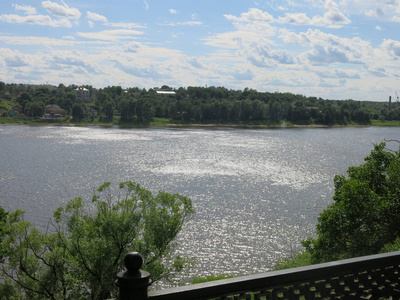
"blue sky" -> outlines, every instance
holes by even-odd
[[[150,88],[168,85],[176,88],[191,86],[224,86],[230,89],[254,88],[259,91],[288,92],[331,99],[345,99],[387,101],[389,96],[395,96],[395,90],[400,94],[400,0],[283,0],[261,1],[183,0],[179,1],[153,0],[128,1],[124,0],[104,1],[84,0],[24,0],[0,0],[0,80],[9,83],[89,84],[95,87],[113,86]]]

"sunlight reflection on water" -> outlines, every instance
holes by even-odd
[[[0,202],[8,211],[20,208],[26,210],[26,220],[45,227],[54,209],[76,196],[88,199],[94,188],[106,181],[118,182],[132,179],[154,192],[159,190],[186,195],[192,199],[196,210],[196,215],[184,227],[179,236],[176,253],[196,257],[197,263],[188,277],[226,274],[238,275],[267,271],[280,258],[290,255],[298,250],[300,241],[313,234],[318,215],[329,203],[333,192],[332,179],[335,174],[344,174],[349,165],[359,164],[372,148],[371,142],[379,142],[384,138],[397,138],[397,128],[361,128],[256,130],[164,129],[135,129],[63,127],[40,127],[8,126],[0,129]]]

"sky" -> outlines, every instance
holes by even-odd
[[[264,92],[287,92],[330,99],[346,99],[380,101],[387,101],[389,96],[396,97],[396,91],[400,96],[400,0],[273,0],[267,1],[229,0],[116,0],[110,1],[96,0],[45,0],[0,0],[0,80],[7,83],[84,85],[88,84],[98,88],[116,85],[126,88],[130,87],[151,88],[166,85],[175,88],[193,86],[223,86],[229,89],[241,90],[249,88]]]

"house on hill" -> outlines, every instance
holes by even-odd
[[[82,102],[90,102],[91,97],[90,96],[90,90],[86,89],[86,88],[81,87],[74,90],[75,94],[76,92],[77,99],[81,101]]]
[[[45,109],[45,114],[43,117],[43,119],[50,120],[62,119],[63,118],[66,116],[66,111],[59,106],[55,104],[49,104],[51,105],[47,105]]]

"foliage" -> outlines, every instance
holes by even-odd
[[[5,211],[3,207],[0,206],[0,262],[4,261],[3,260],[3,255],[4,251],[2,246],[2,241],[7,232],[6,229],[6,222],[8,214],[9,213]]]
[[[398,237],[391,243],[386,244],[381,250],[380,252],[382,253],[389,252],[400,251],[400,237]]]
[[[309,252],[305,251],[299,253],[294,256],[289,257],[282,260],[278,261],[274,267],[274,270],[280,270],[293,268],[311,265],[311,256]]]
[[[287,93],[258,92],[257,90],[246,88],[242,90],[230,90],[223,87],[191,87],[174,89],[163,85],[164,90],[173,91],[175,95],[159,95],[152,89],[147,90],[136,87],[124,89],[119,86],[110,86],[99,89],[87,85],[80,86],[90,90],[90,103],[84,103],[94,109],[101,123],[114,123],[118,116],[121,123],[148,124],[155,118],[167,118],[177,123],[237,123],[256,124],[260,123],[277,124],[284,122],[290,122],[296,124],[320,124],[325,125],[370,124],[372,120],[386,121],[393,120],[400,120],[400,105],[393,103],[390,108],[387,102],[379,102],[344,100],[326,100],[319,98]],[[0,93],[0,98],[7,94],[7,103],[15,102],[20,108],[22,113],[30,117],[42,117],[45,105],[56,104],[66,111],[69,116],[74,115],[74,122],[86,122],[88,115],[79,108],[83,104],[74,91],[78,86],[74,85],[66,86],[62,84],[58,86],[3,84]],[[3,114],[9,113],[5,110]]]
[[[71,116],[72,116],[74,121],[77,120],[77,121],[81,120],[84,116],[84,110],[81,104],[74,104],[72,107]]]
[[[5,227],[8,233],[3,237],[2,245],[6,246],[5,255],[7,263],[1,265],[2,277],[10,278],[15,293],[19,292],[22,299],[106,299],[116,295],[114,283],[117,273],[122,269],[124,255],[130,251],[138,251],[143,255],[145,263],[143,269],[149,271],[153,280],[170,279],[170,274],[182,270],[187,264],[187,260],[178,256],[172,259],[172,252],[174,248],[174,241],[183,224],[193,213],[191,199],[177,194],[169,194],[161,191],[155,196],[149,191],[132,182],[121,182],[118,197],[114,196],[110,183],[103,184],[93,196],[91,210],[87,208],[81,198],[75,198],[64,207],[58,208],[54,213],[52,222],[45,233],[23,220],[23,211],[11,212],[7,217]],[[3,290],[11,285],[8,281],[7,286],[2,285]]]
[[[312,258],[312,262],[315,263],[378,253],[386,244],[393,243],[400,235],[400,151],[394,152],[387,149],[385,143],[375,145],[370,155],[365,158],[365,164],[348,168],[348,178],[337,175],[334,179],[335,184],[334,203],[321,213],[317,227],[317,237],[308,239],[302,243],[310,253]]]
[[[228,275],[217,275],[219,276],[215,276],[199,277],[195,278],[189,283],[191,284],[195,284],[207,282],[219,280],[231,278],[234,278],[234,276]]]

